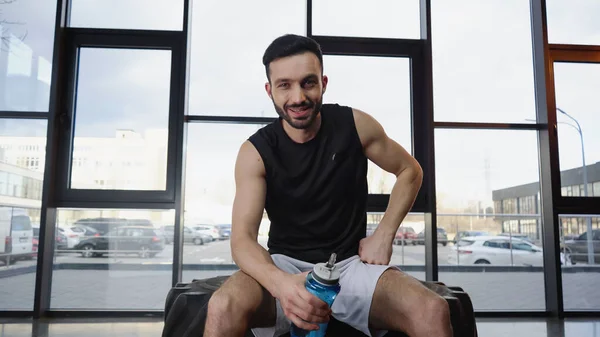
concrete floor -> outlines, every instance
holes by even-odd
[[[163,324],[161,318],[133,319],[82,319],[55,319],[39,321],[34,321],[30,319],[10,319],[0,320],[0,337],[111,337],[115,336],[124,337],[142,337],[161,336]],[[500,319],[480,318],[478,322],[479,337],[589,337],[600,337],[600,319],[569,319],[562,321],[547,319],[524,319],[504,318]]]

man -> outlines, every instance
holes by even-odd
[[[370,336],[381,336],[388,330],[404,331],[412,337],[452,337],[448,303],[412,277],[389,265],[394,237],[400,224],[412,206],[422,182],[422,170],[414,158],[386,135],[381,125],[367,113],[349,107],[322,103],[328,80],[323,73],[322,53],[317,43],[309,38],[293,35],[285,35],[274,40],[265,52],[263,59],[268,79],[265,88],[280,118],[275,122],[262,128],[241,145],[235,166],[236,193],[233,209],[231,243],[232,255],[240,270],[231,276],[209,300],[205,336],[243,336],[250,327],[256,336],[278,336],[289,331],[290,322],[306,330],[318,329],[318,323],[327,322],[331,315]],[[397,176],[384,217],[373,234],[366,238],[367,160]],[[341,274],[341,290],[331,309],[303,287],[306,275],[316,263],[327,261],[331,253],[336,253]],[[271,222],[267,252],[256,240],[263,210],[267,211]]]

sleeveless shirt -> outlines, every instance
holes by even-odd
[[[249,137],[249,141],[254,145],[264,162],[266,174],[266,192],[265,209],[270,221],[269,237],[267,245],[270,254],[281,254],[310,263],[326,262],[332,253],[336,253],[339,261],[358,254],[359,241],[366,236],[367,178],[367,160],[356,129],[352,109],[338,104],[323,104],[321,111],[321,126],[314,138],[305,143],[296,143],[284,131],[281,118],[265,126]]]

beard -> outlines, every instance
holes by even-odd
[[[308,129],[313,125],[315,120],[321,109],[322,105],[322,98],[316,101],[313,101],[307,98],[305,101],[299,104],[287,105],[287,104],[282,107],[278,106],[272,99],[274,107],[278,115],[283,119],[291,126],[296,129]],[[299,118],[294,118],[288,113],[288,109],[295,109],[297,108],[311,109],[312,110],[310,114],[306,116]]]

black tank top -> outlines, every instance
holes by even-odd
[[[339,261],[357,254],[360,240],[366,236],[367,166],[367,161],[356,128],[351,108],[333,104],[323,104],[321,111],[321,126],[315,137],[306,143],[295,143],[284,131],[281,118],[259,130],[249,138],[263,159],[265,167],[267,188],[265,209],[271,222],[268,243],[268,249],[271,254],[283,254],[306,262],[315,263],[327,261],[331,253],[336,253]]]

